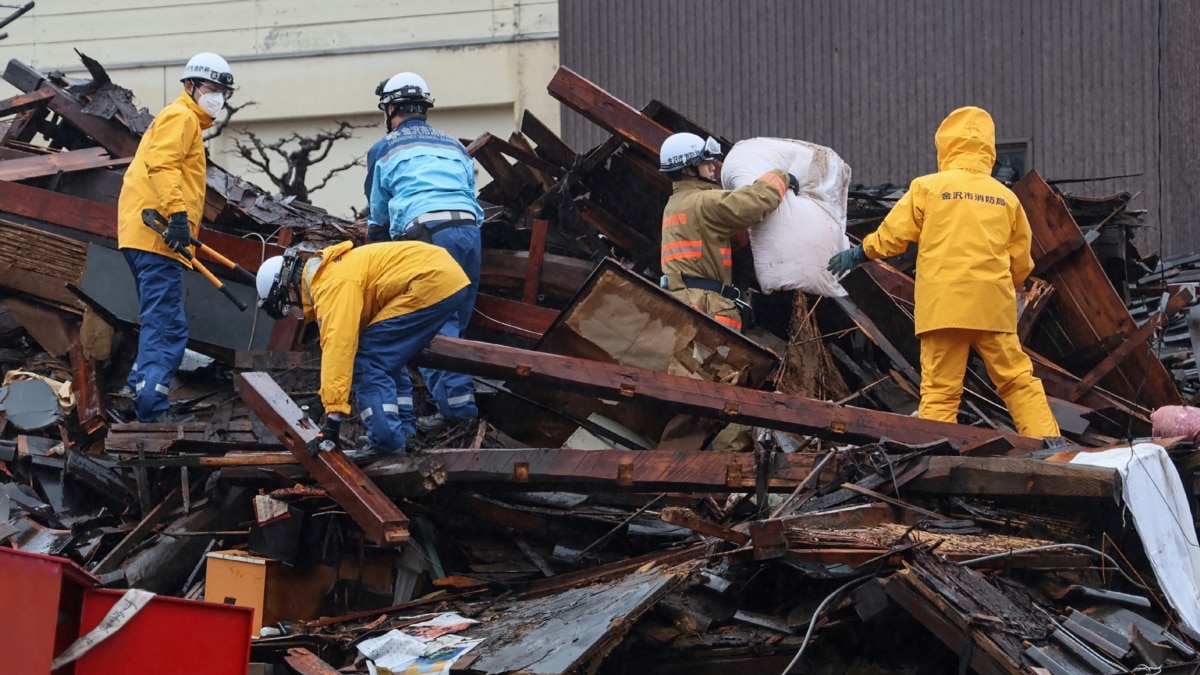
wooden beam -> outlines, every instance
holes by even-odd
[[[15,181],[91,169],[128,165],[132,157],[113,158],[102,148],[96,147],[48,154],[0,162],[0,181]]]
[[[543,261],[540,291],[549,297],[564,300],[572,298],[584,284],[596,266],[591,261],[551,254],[545,254]],[[528,267],[529,252],[494,249],[484,249],[482,258],[481,285],[505,288],[523,289]]]
[[[641,152],[656,159],[662,142],[671,135],[671,131],[567,67],[561,65],[547,87],[550,95],[604,129],[623,139]]]
[[[340,450],[310,456],[306,448],[307,442],[317,436],[318,428],[267,373],[261,372],[238,373],[235,380],[239,395],[264,424],[322,486],[334,500],[346,510],[372,541],[383,547],[395,546],[409,541],[408,519],[384,493]]]
[[[544,262],[549,221],[541,218],[533,218],[532,223],[532,231],[522,296],[522,301],[528,305],[536,305]]]
[[[5,212],[113,242],[117,239],[117,208],[113,206],[73,196],[9,181],[0,181],[0,213]],[[284,249],[274,244],[267,244],[264,250],[260,242],[201,227],[199,239],[251,272],[256,272],[263,257],[282,255]],[[223,273],[224,268],[219,265],[209,265],[215,273]]]
[[[103,437],[107,431],[107,418],[99,384],[96,374],[95,361],[87,356],[81,343],[77,341],[70,347],[70,356],[73,376],[72,387],[76,395],[76,412],[79,424],[90,442]]]
[[[834,404],[827,402],[688,378],[642,369],[438,336],[418,358],[423,365],[488,377],[510,378],[530,384],[609,398],[665,401],[679,412],[850,442],[869,442],[885,437],[904,443],[922,444],[944,439],[961,447],[979,444],[999,436],[1006,438],[1017,452],[1031,452],[1043,448],[1042,439]]]
[[[1075,350],[1084,349],[1116,334],[1134,334],[1137,326],[1090,248],[1085,246],[1075,254],[1060,260],[1043,277],[1055,287],[1054,316],[1063,334]],[[1063,244],[1080,236],[1080,230],[1062,200],[1036,171],[1032,171],[1013,187],[1026,212],[1033,231],[1032,253],[1036,263]],[[1170,374],[1147,345],[1132,350],[1125,360],[1099,381],[1104,388],[1151,408],[1183,404],[1182,397]]]
[[[470,323],[480,327],[512,334],[530,340],[540,339],[558,317],[558,311],[547,308],[481,293],[476,298],[475,310]]]
[[[536,151],[538,155],[564,169],[571,169],[577,158],[577,153],[528,109],[523,112],[521,131],[537,145]]]
[[[1022,458],[928,456],[927,470],[904,486],[905,490],[921,493],[952,495],[970,494],[985,497],[1025,497],[1030,496],[1112,498],[1119,490],[1119,480],[1114,469]]]
[[[1083,393],[1095,386],[1100,380],[1104,378],[1136,349],[1144,346],[1164,320],[1164,313],[1156,312],[1139,328],[1106,356],[1073,387],[1067,399],[1073,402],[1077,401]]]
[[[45,106],[46,102],[55,95],[53,91],[41,89],[25,93],[0,101],[0,117],[3,117],[32,110]]]
[[[93,139],[116,157],[131,157],[135,154],[141,138],[119,124],[82,112],[83,105],[74,97],[46,80],[42,80],[36,90],[48,90],[54,94],[47,102],[47,107],[52,111]]]

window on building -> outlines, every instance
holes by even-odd
[[[1021,179],[1032,167],[1032,142],[1029,138],[1024,140],[1004,141],[997,142],[997,158],[992,170],[993,177],[1008,185],[1012,185]]]

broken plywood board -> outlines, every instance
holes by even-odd
[[[555,595],[517,602],[506,608],[500,618],[487,621],[474,636],[485,637],[485,642],[474,650],[470,671],[492,674],[516,672],[537,675],[582,672],[587,666],[600,660],[619,643],[638,618],[653,606],[658,599],[682,579],[682,574],[673,570],[651,569],[634,572],[618,581],[569,589]]]

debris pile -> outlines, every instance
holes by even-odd
[[[339,451],[309,455],[304,445],[318,432],[306,409],[317,393],[320,355],[295,321],[235,310],[204,278],[186,275],[192,353],[172,388],[172,402],[200,420],[182,424],[136,424],[121,390],[136,340],[137,300],[125,263],[115,248],[115,197],[148,115],[92,61],[89,82],[45,76],[13,60],[3,77],[24,93],[0,103],[0,408],[0,605],[31,608],[0,620],[0,632],[29,636],[1,667],[7,672],[163,672],[297,672],[613,673],[840,672],[1190,672],[1200,665],[1199,554],[1191,511],[1200,457],[1189,439],[1152,439],[1151,411],[1187,402],[1199,389],[1190,316],[1198,257],[1141,258],[1127,234],[1138,224],[1127,194],[1100,201],[1064,197],[1034,172],[1015,185],[1034,230],[1035,280],[1025,293],[1019,328],[1072,449],[1045,450],[1042,440],[1017,435],[983,369],[973,367],[959,425],[918,419],[911,258],[867,263],[846,277],[847,299],[752,294],[761,326],[742,335],[723,326],[659,289],[658,232],[670,185],[657,170],[657,145],[675,130],[715,135],[658,101],[638,111],[563,67],[548,85],[551,94],[613,135],[597,148],[577,153],[530,113],[507,140],[486,133],[468,148],[488,173],[482,287],[470,339],[435,338],[419,363],[471,374],[479,384],[482,419],[421,436],[416,453],[358,468]],[[202,240],[251,272],[283,246],[363,238],[362,226],[271,195],[210,163]],[[877,224],[897,195],[889,188],[851,193],[849,233],[859,238]],[[754,443],[738,454],[703,450],[731,422],[755,427]],[[232,670],[190,669],[208,652],[234,656]],[[230,292],[252,306],[255,291],[228,275]],[[199,646],[179,634],[205,634]]]

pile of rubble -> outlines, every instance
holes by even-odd
[[[551,94],[613,135],[596,149],[577,153],[530,113],[507,140],[486,133],[468,148],[493,179],[480,193],[487,207],[482,285],[470,340],[434,339],[419,363],[476,375],[483,418],[421,438],[417,453],[358,469],[340,451],[309,456],[304,446],[318,431],[303,406],[315,397],[321,356],[296,321],[236,310],[207,280],[190,273],[185,284],[193,350],[172,391],[173,402],[202,421],[168,425],[130,423],[129,402],[119,395],[136,340],[137,294],[115,244],[115,197],[148,115],[93,62],[89,82],[42,75],[13,60],[3,77],[24,93],[0,103],[0,358],[4,374],[0,477],[0,606],[29,608],[0,614],[0,633],[21,636],[0,669],[25,673],[256,672],[687,673],[766,672],[1192,673],[1200,664],[1196,590],[1200,561],[1191,510],[1200,458],[1189,438],[1152,439],[1151,413],[1200,390],[1188,315],[1199,256],[1144,260],[1128,242],[1138,221],[1127,194],[1099,201],[1062,196],[1034,172],[1015,185],[1034,230],[1035,281],[1024,297],[1019,326],[1064,432],[1079,447],[1056,453],[1017,433],[982,369],[973,367],[960,425],[918,419],[910,257],[866,264],[843,280],[850,299],[820,299],[793,292],[753,296],[761,326],[739,335],[658,289],[658,230],[670,185],[657,171],[657,146],[673,131],[714,134],[657,101],[639,112],[564,67],[549,84]],[[210,163],[202,240],[250,271],[285,246],[362,238],[362,226],[304,205],[285,203]],[[859,237],[878,224],[897,194],[865,188],[851,194],[849,232]],[[757,441],[743,454],[702,450],[729,421],[755,426]],[[680,415],[708,420],[689,435],[662,435]],[[254,291],[229,275],[224,282],[234,296],[253,306]]]

